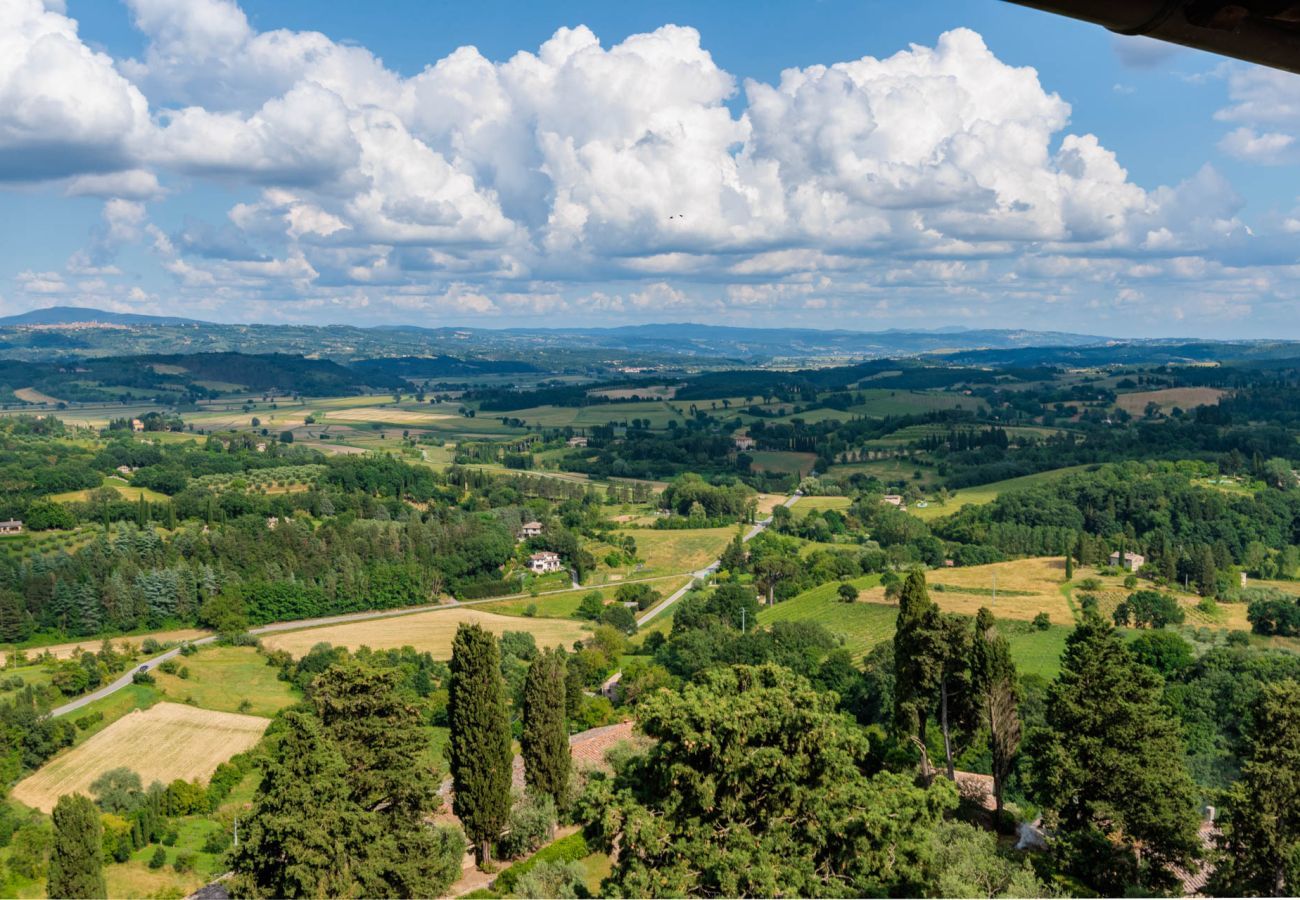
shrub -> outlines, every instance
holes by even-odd
[[[166,850],[162,846],[158,846],[148,861],[148,867],[155,870],[161,868],[166,864],[167,856]]]
[[[208,834],[202,847],[202,852],[213,854],[220,854],[225,852],[230,845],[231,841],[230,835],[226,832],[224,828],[218,828]]]
[[[514,893],[521,897],[543,897],[558,900],[567,900],[585,895],[585,871],[578,861],[545,861],[536,865],[518,879],[517,886]]]
[[[517,858],[533,852],[543,845],[553,834],[557,819],[555,803],[549,795],[537,795],[529,793],[519,800],[511,810],[505,833],[498,843],[499,852],[503,858]]]
[[[494,883],[494,888],[501,893],[515,893],[518,889],[520,879],[538,866],[547,863],[577,862],[592,853],[583,834],[579,832],[549,844],[529,859],[511,866],[502,872]]]
[[[153,655],[161,652],[164,648],[162,644],[154,638],[148,637],[143,640],[140,647],[142,653],[146,655]]]
[[[132,683],[138,685],[154,685],[156,681],[152,674],[146,671],[141,671],[137,670],[132,677]]]
[[[1032,619],[1032,625],[1039,630],[1047,630],[1051,625],[1050,615],[1045,611],[1041,611]]]
[[[173,869],[178,873],[186,873],[191,872],[195,869],[196,855],[192,852],[180,852],[173,863]]]
[[[173,675],[177,673],[178,665],[175,659],[169,659],[162,662],[158,665],[158,669],[165,674]]]
[[[538,610],[537,604],[531,603],[526,606],[522,612],[522,616],[531,618],[537,616]]]
[[[79,730],[85,730],[89,728],[93,725],[103,721],[104,715],[102,712],[95,712],[77,718],[74,722],[75,727]]]

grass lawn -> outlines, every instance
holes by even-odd
[[[105,866],[104,871],[109,897],[146,897],[170,894],[187,895],[225,871],[224,855],[204,852],[203,847],[210,834],[221,829],[222,825],[210,818],[190,817],[178,818],[177,840],[174,846],[163,848],[166,854],[166,863],[159,869],[150,869],[148,863],[160,844],[151,844],[134,852],[127,862]],[[192,857],[193,871],[177,872],[173,866],[181,855]]]
[[[199,707],[228,712],[239,712],[268,717],[297,701],[297,693],[289,684],[278,679],[276,669],[268,665],[265,657],[252,647],[206,647],[190,657],[180,656],[173,658],[178,666],[189,670],[189,678],[184,678],[159,671],[155,672],[157,687],[175,702],[192,702]],[[250,705],[240,709],[245,701]]]

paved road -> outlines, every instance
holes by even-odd
[[[250,634],[259,635],[353,622],[395,617],[424,612],[478,605],[512,599],[520,599],[534,596],[528,592],[469,601],[461,601],[387,610],[361,612],[309,619],[279,622],[249,629]],[[176,657],[180,651],[179,645],[134,666],[114,681],[88,694],[83,695],[51,710],[51,716],[60,716],[73,712],[114,693],[131,684],[134,675],[141,670],[150,671],[166,660]],[[200,646],[214,642],[217,636],[211,635],[190,641],[191,645]],[[635,583],[652,581],[681,576],[657,576],[649,578],[631,579],[621,583]],[[539,593],[535,596],[569,592],[574,588],[561,588]]]
[[[715,560],[704,568],[692,573],[692,581],[675,592],[664,601],[648,610],[637,621],[638,627],[643,626],[686,595],[697,579],[705,579],[717,572],[720,566],[720,560]],[[773,522],[770,516],[753,525],[743,537],[743,541],[747,542],[765,530]],[[793,494],[784,501],[781,505],[789,508],[803,496],[797,489]]]

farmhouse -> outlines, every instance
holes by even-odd
[[[143,432],[145,429],[143,422],[137,418],[133,418],[131,421],[131,427],[133,432]]]
[[[121,465],[116,468],[116,472],[117,471],[124,476],[129,476],[135,471],[134,468],[128,465]]]
[[[742,452],[754,449],[756,445],[756,441],[751,437],[747,435],[739,435],[734,438],[734,445],[736,450]]]
[[[568,447],[573,448],[581,447],[584,448],[588,446],[588,438],[584,436],[575,436],[569,438],[566,443]]]
[[[1132,572],[1138,571],[1146,561],[1143,555],[1130,552],[1124,552],[1121,560],[1121,554],[1117,551],[1111,554],[1109,558],[1109,564],[1112,566],[1118,566]]]
[[[902,495],[890,494],[882,496],[882,502],[902,509],[904,502]]]
[[[539,537],[542,533],[542,526],[540,522],[536,521],[530,521],[522,524],[519,534],[519,539],[521,540],[533,537]]]
[[[23,532],[23,522],[20,520],[11,520],[0,521],[0,534],[18,534]]]
[[[536,574],[543,574],[560,571],[562,567],[560,558],[556,553],[548,551],[531,554],[528,565],[531,571]]]

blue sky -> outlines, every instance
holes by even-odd
[[[1137,39],[992,0],[713,3],[311,2],[304,0],[0,0],[0,307],[5,313],[58,303],[187,314],[212,320],[504,325],[692,321],[823,327],[1034,327],[1119,335],[1300,336],[1296,318],[1300,94],[1295,77]]]

